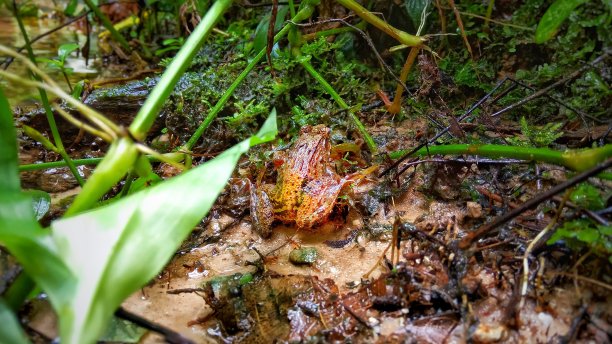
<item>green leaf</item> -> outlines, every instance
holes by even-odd
[[[423,10],[427,8],[430,4],[432,0],[406,0],[403,5],[410,20],[415,30],[420,26],[421,21],[421,17]]]
[[[0,299],[0,324],[2,324],[2,331],[0,331],[0,343],[23,344],[30,343],[22,329],[15,315],[2,299]]]
[[[64,10],[64,14],[69,17],[74,16],[78,4],[78,0],[70,0],[66,6]]]
[[[605,208],[605,202],[597,188],[588,183],[581,183],[574,189],[570,195],[570,200],[574,203],[580,207],[585,208],[591,210],[599,210]]]
[[[79,80],[78,82],[73,85],[73,90],[71,94],[71,96],[78,100],[80,100],[82,94],[85,86],[85,80]]]
[[[559,28],[562,24],[569,16],[576,7],[586,2],[586,0],[556,0],[547,10],[544,14],[539,23],[535,33],[535,42],[539,44],[546,42],[555,36]]]
[[[45,58],[36,58],[36,61],[39,62],[47,64],[49,67],[61,70],[63,66],[63,62],[58,60]]]
[[[40,220],[50,209],[51,199],[50,195],[46,192],[39,190],[28,190],[23,192],[32,199],[32,206],[36,219],[36,220]]]
[[[58,57],[62,64],[63,65],[66,58],[73,52],[79,48],[78,44],[74,43],[65,43],[67,44],[62,44],[58,49]]]
[[[599,232],[597,229],[589,227],[590,228],[585,228],[577,232],[576,237],[577,239],[586,243],[595,243],[599,238]]]
[[[252,146],[272,139],[277,131],[275,110],[257,135],[240,143],[212,160],[178,176],[136,193],[106,206],[52,223],[52,236],[59,249],[62,259],[77,278],[75,290],[68,307],[56,309],[60,315],[62,343],[94,343],[105,329],[114,312],[124,299],[155,277],[173,255],[176,249],[196,225],[206,214],[224,187],[240,157]],[[201,190],[194,190],[194,186],[198,186]]]
[[[0,232],[0,241],[19,262],[30,277],[47,292],[55,308],[60,309],[64,307],[73,294],[72,285],[74,278],[59,259],[54,243],[50,241],[50,233],[42,228],[35,218],[31,199],[21,192],[18,171],[18,161],[16,133],[12,121],[12,114],[6,98],[0,88]]]
[[[609,226],[598,226],[598,229],[602,235],[607,236],[612,236],[612,226],[608,225]]]

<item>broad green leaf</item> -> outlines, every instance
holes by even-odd
[[[546,42],[555,36],[559,28],[562,24],[569,16],[576,7],[586,2],[586,0],[556,0],[547,10],[544,14],[539,23],[535,33],[535,42],[539,44]]]
[[[114,312],[124,299],[148,282],[161,270],[194,227],[206,214],[224,187],[241,155],[253,145],[270,140],[276,132],[276,116],[274,110],[256,137],[244,141],[223,153],[216,158],[181,175],[146,189],[106,206],[52,223],[52,234],[63,260],[77,278],[76,289],[69,307],[57,310],[60,316],[62,343],[94,343],[106,327]]]
[[[23,344],[30,343],[22,329],[15,315],[2,299],[0,299],[0,322],[2,330],[0,332],[0,343]]]
[[[58,57],[62,64],[63,65],[66,58],[73,52],[79,48],[78,44],[74,43],[68,43],[66,44],[62,44],[58,49]]]
[[[413,25],[415,30],[420,26],[421,21],[421,17],[424,9],[426,9],[430,4],[432,0],[405,0],[403,5],[409,18]]]
[[[64,307],[72,294],[71,283],[74,279],[59,258],[50,239],[50,233],[42,228],[37,221],[34,214],[31,198],[21,192],[18,171],[17,145],[15,129],[12,122],[12,113],[4,95],[0,88],[0,244],[6,247],[16,258],[30,277],[49,294],[56,309]]]
[[[32,199],[32,208],[33,208],[36,220],[39,220],[46,215],[50,208],[51,200],[50,195],[46,192],[39,190],[28,190],[23,192]]]

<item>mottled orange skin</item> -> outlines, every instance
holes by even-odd
[[[330,161],[330,129],[321,125],[312,127],[308,126],[303,127],[297,140],[290,150],[284,163],[280,168],[276,185],[272,187],[265,187],[251,192],[251,212],[255,229],[263,236],[267,237],[271,234],[270,227],[273,221],[277,220],[288,224],[295,223],[298,229],[310,229],[326,221],[331,213],[343,187],[355,179],[351,176],[342,178],[335,171]]]

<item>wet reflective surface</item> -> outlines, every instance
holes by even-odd
[[[32,46],[36,58],[52,58],[57,56],[57,50],[60,45],[68,43],[77,43],[81,47],[85,46],[86,38],[85,34],[79,31],[73,24],[48,35],[36,41]],[[66,61],[65,66],[74,70],[69,77],[71,84],[83,79],[91,79],[98,74],[97,61],[92,59],[96,52],[95,34],[91,34],[90,56],[89,63],[85,65],[85,59],[73,53]],[[53,12],[49,5],[39,2],[38,17],[24,17],[23,21],[29,36],[30,40],[60,25],[64,21],[58,18],[52,18]],[[16,49],[24,46],[24,40],[20,32],[17,22],[11,13],[3,7],[0,11],[0,44]],[[4,90],[12,105],[30,101],[38,98],[38,91],[34,89],[13,83],[8,84],[5,80],[0,80],[0,84],[3,85]],[[64,77],[59,70],[49,68],[43,63],[39,63],[40,67],[46,72],[62,87],[68,90]],[[14,60],[6,70],[23,77],[29,77],[28,72],[23,63]],[[0,58],[1,67],[4,68],[5,56]],[[57,4],[62,8],[62,4]],[[25,48],[22,53],[26,53]]]

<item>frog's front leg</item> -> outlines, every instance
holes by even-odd
[[[267,184],[260,187],[255,187],[249,180],[250,188],[250,210],[252,223],[252,227],[265,239],[271,235],[271,229],[274,218],[273,205],[268,195],[269,188]]]

